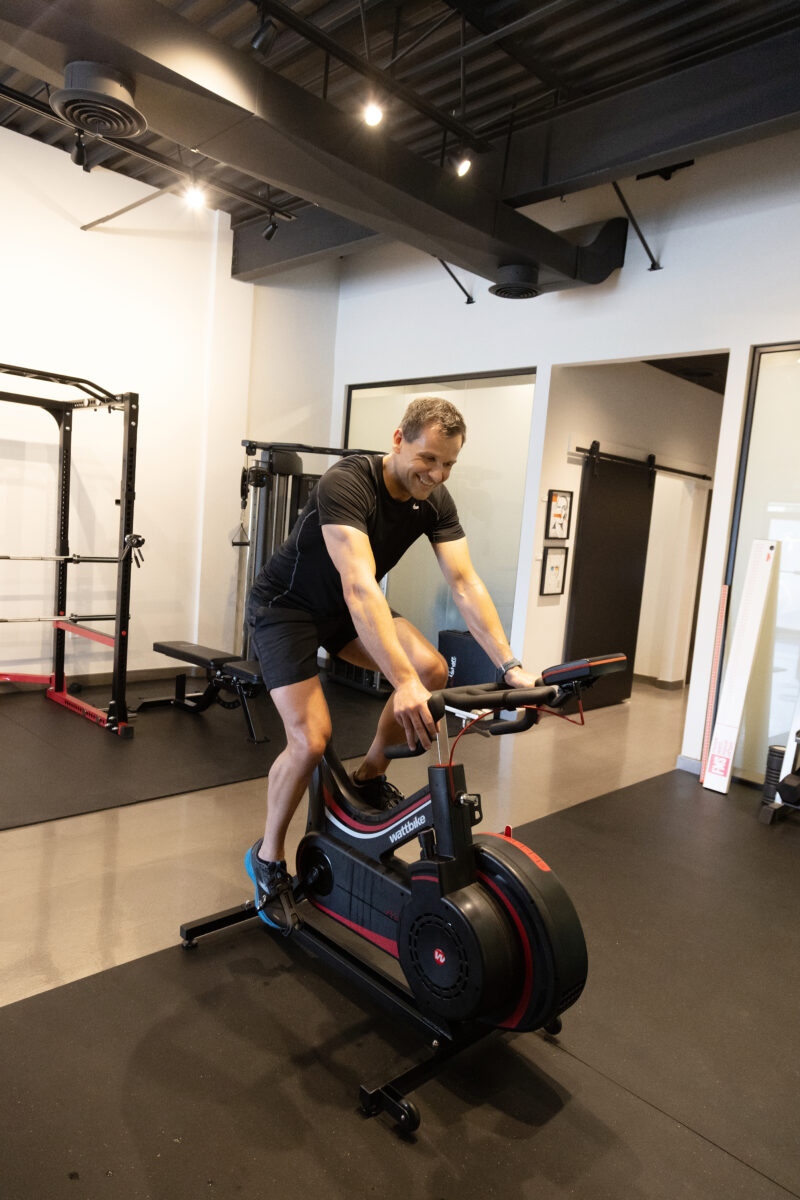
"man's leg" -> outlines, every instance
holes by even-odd
[[[446,686],[448,677],[447,661],[413,624],[401,617],[394,617],[394,623],[399,641],[424,685],[430,692]],[[384,774],[390,761],[384,754],[385,746],[402,744],[406,741],[403,727],[395,720],[392,697],[382,711],[374,739],[362,762],[353,775],[358,782],[375,778]],[[379,668],[358,638],[338,652],[338,656],[355,665],[375,670]]]
[[[286,747],[274,762],[268,774],[268,807],[264,838],[258,856],[265,861],[285,860],[285,837],[292,818],[308,786],[314,770],[320,761],[331,736],[331,723],[329,711],[319,679],[315,676],[302,682],[272,689],[270,695],[284,724],[287,740]]]

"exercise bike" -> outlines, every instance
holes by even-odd
[[[510,689],[492,684],[443,689],[430,695],[429,708],[438,725],[438,762],[428,768],[428,783],[387,811],[373,810],[359,798],[331,745],[310,783],[308,825],[297,851],[294,890],[298,919],[287,933],[395,1012],[409,1017],[431,1040],[433,1056],[376,1088],[360,1087],[359,1101],[365,1116],[386,1111],[406,1133],[419,1127],[420,1113],[407,1094],[439,1071],[447,1058],[494,1030],[561,1032],[561,1014],[579,999],[587,978],[587,952],[580,921],[569,897],[549,866],[507,829],[501,834],[471,832],[482,819],[481,797],[468,791],[463,766],[451,762],[445,709],[467,722],[477,710],[495,716],[483,729],[494,737],[525,731],[538,722],[541,707],[560,708],[603,675],[625,668],[625,655],[609,654],[563,664],[546,670],[534,689]],[[257,917],[253,900],[242,905],[180,927],[183,947],[194,947],[199,936]],[[420,842],[420,859],[410,864],[396,855],[398,849],[415,838]],[[392,746],[389,757],[406,757],[426,752]],[[498,713],[521,709],[514,719]]]

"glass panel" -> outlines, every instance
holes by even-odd
[[[758,782],[763,781],[769,744],[785,745],[800,687],[800,472],[797,465],[800,442],[800,347],[791,350],[765,351],[760,356],[750,445],[748,455],[732,587],[727,643],[728,649],[740,607],[750,548],[754,539],[769,539],[778,542],[776,563],[746,697],[744,716],[733,769],[738,776]]]
[[[506,633],[510,635],[516,580],[534,384],[533,374],[502,377],[352,389],[347,446],[386,449],[408,403],[417,396],[440,395],[452,401],[462,413],[467,423],[467,439],[447,485],[457,505],[461,522],[468,536],[471,556],[495,603]],[[435,646],[439,630],[466,628],[442,576],[427,539],[419,539],[388,577],[387,596],[390,605],[417,626]]]

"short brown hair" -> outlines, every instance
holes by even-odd
[[[420,436],[424,428],[430,425],[437,425],[446,437],[462,436],[462,445],[466,439],[466,424],[461,413],[451,402],[441,397],[419,397],[410,402],[405,411],[399,427],[406,440],[413,441]]]

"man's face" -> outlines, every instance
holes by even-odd
[[[463,442],[460,434],[448,438],[438,425],[427,425],[414,441],[406,440],[399,428],[394,433],[389,468],[394,481],[405,494],[403,498],[426,499],[435,487],[447,480],[460,452]]]

